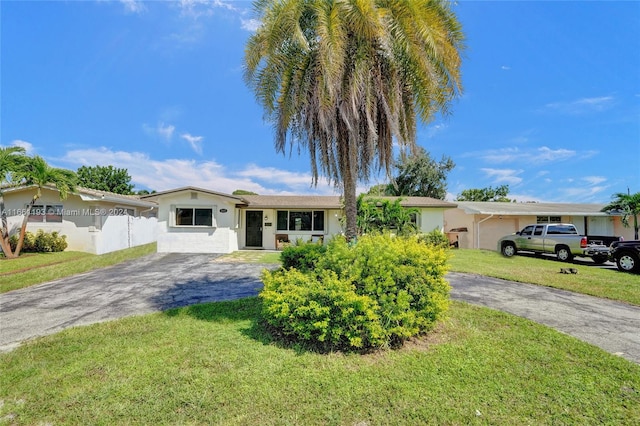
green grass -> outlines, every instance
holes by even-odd
[[[221,256],[216,260],[220,262],[233,262],[256,263],[276,264],[280,263],[280,258],[281,252],[277,251],[251,250],[240,250]]]
[[[0,294],[10,291],[84,272],[108,266],[156,252],[156,243],[144,245],[100,255],[95,255],[87,253],[71,252],[26,254],[16,259],[0,259]]]
[[[366,354],[319,354],[301,351],[271,342],[258,323],[260,303],[257,297],[235,301],[206,304],[85,327],[75,328],[30,342],[12,352],[0,355],[0,424],[212,424],[239,425],[324,424],[328,425],[427,424],[591,424],[632,425],[640,419],[640,366],[548,328],[517,317],[461,303],[453,302],[449,317],[429,336],[410,342],[403,349]]]
[[[504,279],[518,282],[529,283],[562,289],[603,298],[621,301],[635,305],[640,305],[640,275],[620,272],[616,270],[601,269],[587,264],[570,264],[559,262],[551,258],[518,256],[507,258],[494,251],[461,249],[452,251],[452,256],[450,262],[452,271],[471,273]],[[578,274],[560,274],[560,268],[572,267],[578,270]]]

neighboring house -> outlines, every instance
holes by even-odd
[[[41,196],[36,202],[28,219],[27,231],[36,232],[39,228],[46,232],[56,232],[67,237],[68,250],[101,254],[149,243],[156,241],[156,218],[157,206],[154,202],[142,200],[137,196],[123,195],[79,187],[65,199],[61,200],[55,187],[44,187]],[[36,192],[36,186],[20,186],[13,188],[3,188],[5,208],[11,236],[19,232],[27,206],[31,201]]]
[[[283,242],[293,242],[299,240],[326,241],[329,237],[343,233],[341,218],[343,214],[340,196],[286,196],[250,195],[236,196],[194,187],[185,187],[143,196],[143,200],[158,202],[158,252],[171,252],[227,253],[240,249],[278,249]],[[404,206],[417,208],[420,213],[416,219],[418,227],[425,233],[436,229],[444,230],[444,211],[457,206],[452,203],[425,197],[404,197],[400,203]]]
[[[608,214],[600,211],[606,204],[539,203],[470,202],[457,202],[457,209],[445,210],[445,231],[452,242],[458,241],[459,248],[476,248],[496,250],[497,241],[501,237],[518,231],[529,224],[552,222],[561,223],[573,223],[581,234],[586,235],[613,236],[622,236],[625,240],[633,239],[633,229],[623,227],[620,216]]]

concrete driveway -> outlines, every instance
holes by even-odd
[[[221,262],[217,255],[195,254],[156,254],[114,266],[0,295],[0,351],[10,350],[29,338],[51,334],[72,326],[83,325],[129,316],[154,312],[176,307],[212,301],[228,300],[256,295],[263,286],[259,278],[261,270],[272,265]],[[640,364],[640,307],[545,287],[516,283],[470,274],[450,273],[447,277],[453,287],[451,298],[508,312],[547,325]]]
[[[218,262],[219,255],[203,254],[175,254],[157,253],[117,265],[11,292],[0,295],[0,351],[10,350],[29,338],[51,334],[72,326],[84,325],[128,316],[154,312],[182,306],[213,301],[229,300],[256,295],[263,286],[259,278],[262,270],[273,265]]]

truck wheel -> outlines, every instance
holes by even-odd
[[[506,257],[510,257],[514,256],[517,252],[515,245],[511,243],[507,243],[502,246],[502,254]]]
[[[607,256],[600,255],[596,255],[592,257],[593,262],[597,264],[602,264],[607,261]]]
[[[636,255],[632,253],[623,253],[616,259],[617,266],[620,271],[629,272],[636,270],[640,267],[640,261]]]
[[[571,252],[568,247],[564,246],[560,246],[556,248],[556,253],[558,260],[562,261],[563,262],[570,262],[573,258],[573,256]]]

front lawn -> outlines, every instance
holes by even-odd
[[[614,269],[602,269],[594,265],[574,263],[570,264],[543,257],[538,258],[523,256],[515,256],[511,258],[507,258],[494,251],[470,249],[451,250],[450,266],[452,271],[470,273],[519,282],[528,283],[557,288],[598,297],[621,301],[640,306],[640,274],[624,273]],[[578,274],[560,274],[560,269],[569,267],[577,270]]]
[[[0,424],[215,424],[238,425],[329,424],[341,425],[416,424],[591,424],[632,425],[640,418],[640,366],[548,328],[514,316],[453,301],[449,317],[429,336],[409,342],[403,349],[363,355],[334,353],[325,355],[296,350],[271,342],[257,322],[260,304],[257,297],[235,301],[199,305],[156,314],[72,329],[28,343],[10,353],[0,355]]]
[[[94,255],[89,253],[68,251],[53,253],[26,253],[15,259],[0,258],[0,294],[10,291],[53,280],[103,267],[109,266],[156,252],[156,243],[144,245],[100,255]]]

